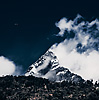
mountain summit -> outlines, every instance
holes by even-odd
[[[72,81],[77,83],[79,82],[83,82],[84,80],[78,75],[70,72],[69,69],[66,68],[60,65],[58,60],[57,57],[50,48],[46,53],[39,58],[36,62],[31,65],[25,75],[26,76],[32,75],[36,77],[40,77],[48,79],[52,81],[62,82],[63,81]]]

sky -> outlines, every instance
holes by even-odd
[[[57,23],[64,17],[72,20],[79,14],[84,17],[84,20],[91,21],[97,19],[95,18],[99,19],[99,13],[98,9],[99,9],[98,3],[96,0],[88,2],[83,2],[76,0],[75,1],[71,0],[60,1],[54,2],[56,1],[50,2],[46,1],[46,2],[39,1],[35,2],[33,0],[17,1],[19,0],[9,1],[5,0],[7,1],[0,1],[0,58],[2,62],[5,61],[9,64],[9,62],[11,62],[12,70],[12,71],[8,73],[13,73],[16,69],[16,74],[21,70],[20,74],[21,73],[25,73],[25,72],[32,63],[33,63],[43,54],[53,45],[56,43],[60,43],[66,39],[66,37],[56,36],[60,31],[60,27],[57,27],[55,23]],[[1,63],[0,67],[3,71],[2,67],[3,68],[2,66],[6,66],[5,63],[3,64]],[[7,67],[4,68],[5,71]]]

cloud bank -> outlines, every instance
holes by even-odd
[[[84,79],[93,79],[94,81],[98,81],[99,79],[99,61],[99,23],[98,19],[96,19],[92,21],[85,21],[83,17],[82,16],[78,14],[76,18],[73,20],[69,20],[66,18],[62,18],[59,22],[55,24],[60,30],[60,32],[56,35],[58,36],[65,37],[65,40],[58,44],[59,43],[54,44],[51,48],[54,53],[55,53],[59,60],[59,63],[64,66],[68,68],[73,72],[79,74],[77,75],[81,75]]]
[[[19,67],[15,65],[13,61],[11,61],[3,56],[0,56],[0,76],[11,75],[19,75],[21,72],[21,68],[19,68]]]

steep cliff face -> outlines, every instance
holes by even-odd
[[[25,75],[27,76],[32,75],[36,77],[40,77],[48,79],[52,81],[60,81],[58,82],[66,81],[70,81],[77,82],[84,81],[81,77],[75,74],[70,72],[69,69],[68,69],[65,67],[60,65],[58,60],[54,53],[50,50],[48,50],[45,54],[40,57],[35,63],[30,66],[26,74]]]

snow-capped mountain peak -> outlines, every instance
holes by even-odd
[[[56,57],[52,50],[49,49],[46,53],[39,58],[35,63],[30,66],[26,74],[25,75],[27,76],[32,75],[36,77],[40,77],[48,79],[54,81],[71,81],[76,82],[83,81],[83,79],[79,76],[75,74],[70,72],[69,69],[66,68],[60,65],[58,60],[57,57],[57,55]]]

